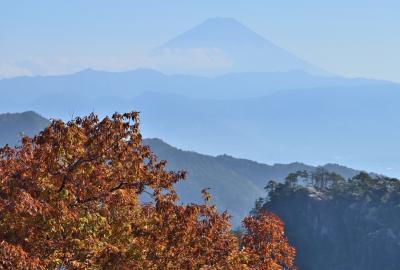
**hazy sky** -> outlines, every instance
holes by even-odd
[[[0,77],[32,73],[38,74],[70,72],[88,67],[114,70],[136,68],[146,63],[145,54],[153,48],[210,17],[233,17],[276,44],[288,50],[304,59],[336,74],[386,79],[400,82],[400,1],[378,0],[374,1],[362,0],[343,0],[327,1],[309,0],[251,1],[213,0],[191,1],[187,0],[133,1],[69,0],[62,1],[46,0],[28,0],[24,1],[2,0],[0,4]]]

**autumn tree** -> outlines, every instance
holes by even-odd
[[[209,204],[209,193],[204,189],[204,204],[180,205],[173,185],[185,177],[185,172],[170,172],[165,169],[166,161],[158,161],[148,147],[142,144],[137,112],[117,114],[100,120],[94,114],[65,123],[56,119],[42,132],[34,138],[23,138],[20,146],[0,148],[0,269],[272,269],[292,269],[295,250],[289,246],[283,234],[283,223],[273,214],[259,214],[244,219],[245,232],[238,238],[231,232],[228,213],[217,213],[215,206]],[[146,203],[140,200],[144,193],[151,199]]]
[[[243,251],[253,258],[249,261],[248,265],[250,269],[271,270],[294,269],[293,267],[295,254],[295,249],[287,244],[287,239],[284,234],[284,224],[277,216],[264,210],[260,210],[253,216],[249,216],[245,218],[243,222],[248,231],[241,237],[242,244],[244,248]]]

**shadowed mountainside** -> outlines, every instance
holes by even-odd
[[[296,264],[300,269],[315,270],[339,270],[343,269],[352,270],[364,269],[369,270],[398,270],[400,262],[399,252],[400,234],[400,180],[361,173],[348,181],[334,177],[330,181],[328,177],[324,177],[325,183],[307,187],[290,184],[280,184],[269,190],[269,194],[262,207],[278,215],[285,222],[287,235],[291,243],[297,248]]]
[[[0,114],[0,146],[7,144],[14,145],[18,143],[21,136],[26,135],[31,136],[36,134],[45,128],[50,122],[36,113],[31,111],[27,112],[19,113],[12,113]]]
[[[281,183],[287,175],[300,170],[315,171],[316,167],[300,163],[268,165],[245,159],[238,159],[227,155],[215,156],[204,155],[191,151],[184,151],[171,146],[159,139],[145,139],[144,143],[150,146],[151,150],[156,154],[159,159],[168,160],[167,168],[171,170],[186,170],[188,173],[188,180],[178,184],[177,189],[183,203],[198,202],[202,202],[201,193],[202,188],[210,188],[210,192],[213,196],[213,202],[217,205],[220,210],[228,210],[233,216],[232,222],[234,226],[238,226],[242,218],[251,210],[256,200],[265,193],[264,188],[269,180],[273,179]],[[358,173],[358,171],[342,166],[334,164],[328,164],[322,167],[329,171],[340,173],[345,177],[351,177]]]

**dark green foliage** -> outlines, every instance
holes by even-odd
[[[296,264],[300,269],[315,270],[339,270],[343,269],[350,270],[398,270],[400,263],[400,181],[392,178],[368,174],[363,172],[347,180],[337,174],[318,169],[312,173],[299,184],[300,173],[290,174],[285,184],[270,183],[267,190],[269,195],[261,208],[274,212],[285,222],[288,238],[298,251]]]

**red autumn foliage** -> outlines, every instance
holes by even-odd
[[[205,204],[178,205],[174,184],[184,178],[185,172],[171,172],[166,170],[164,161],[158,162],[148,147],[142,145],[137,112],[116,115],[100,120],[94,114],[65,123],[57,119],[35,138],[23,138],[21,146],[0,148],[0,269],[272,269],[293,269],[294,249],[287,244],[282,222],[273,214],[261,213],[243,220],[247,231],[239,238],[231,232],[228,213],[217,213],[215,206],[208,205],[209,195],[204,189]],[[152,200],[147,203],[141,202],[140,196],[146,193]]]

